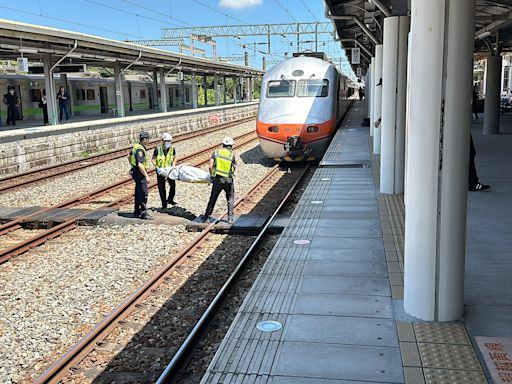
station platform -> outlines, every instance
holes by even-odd
[[[379,161],[369,150],[369,129],[359,125],[366,114],[364,104],[355,103],[333,141],[320,167],[316,172],[243,304],[200,383],[323,384],[390,383],[492,383],[491,373],[486,367],[484,354],[477,346],[478,337],[512,336],[512,310],[510,293],[511,283],[505,279],[512,270],[512,240],[503,233],[511,228],[512,207],[508,200],[512,191],[511,152],[512,136],[483,137],[478,120],[472,129],[477,151],[477,166],[482,182],[493,184],[490,192],[470,193],[468,209],[468,247],[466,267],[466,314],[462,321],[446,323],[425,322],[409,317],[403,310],[403,250],[405,209],[402,195],[384,195],[379,193]],[[496,170],[495,163],[505,159],[504,169]],[[500,213],[499,204],[506,206]],[[506,115],[503,121],[512,122]]]

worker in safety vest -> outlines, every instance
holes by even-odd
[[[158,168],[168,168],[176,166],[176,151],[172,143],[172,138],[171,134],[166,132],[162,136],[162,143],[154,149],[152,160],[154,165]],[[159,193],[163,210],[167,209],[168,204],[174,205],[178,204],[174,201],[176,185],[176,181],[169,178],[167,179],[170,187],[168,196],[166,199],[166,177],[158,175],[157,180]]]
[[[151,162],[146,149],[147,144],[149,140],[149,133],[144,131],[139,134],[139,142],[135,143],[129,155],[129,159],[131,167],[131,173],[132,177],[135,182],[135,193],[134,212],[132,216],[147,220],[152,220],[153,218],[148,214],[147,209],[148,193],[149,175],[148,173],[151,167]]]
[[[232,148],[234,144],[234,140],[229,137],[225,137],[222,142],[223,147],[214,151],[209,164],[210,173],[212,177],[212,187],[210,199],[203,220],[204,222],[209,221],[218,197],[221,191],[224,190],[225,192],[228,205],[228,221],[231,225],[233,221],[234,193],[234,186],[233,179],[236,163]]]

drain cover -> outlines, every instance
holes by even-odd
[[[315,201],[311,201],[311,204],[323,204],[323,201],[317,200],[313,200]]]
[[[293,243],[299,245],[306,245],[310,243],[310,241],[305,239],[297,239],[299,240],[294,240]]]
[[[265,321],[258,323],[256,326],[257,329],[264,332],[272,332],[280,330],[282,328],[282,324],[280,322],[276,321]]]

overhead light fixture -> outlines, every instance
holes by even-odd
[[[82,58],[82,54],[78,53],[72,53],[74,52],[67,54],[67,57],[76,58]]]
[[[38,53],[38,49],[36,48],[20,48],[19,47],[18,52],[23,53]]]
[[[109,62],[116,62],[117,60],[118,59],[107,57],[103,59],[104,61]]]
[[[482,33],[477,36],[479,40],[480,39],[485,39],[483,38],[487,37],[491,35],[491,32],[487,31],[486,31]]]

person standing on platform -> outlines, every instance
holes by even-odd
[[[39,109],[40,107],[43,111],[44,125],[50,124],[49,123],[48,113],[47,104],[47,98],[44,90],[43,92],[38,104],[39,104]]]
[[[132,177],[135,182],[135,196],[133,217],[137,217],[147,220],[152,220],[153,218],[148,214],[147,209],[148,194],[149,174],[148,174],[151,164],[146,148],[150,136],[148,132],[142,131],[139,136],[139,142],[135,143],[129,155],[129,159],[131,167],[131,173]]]
[[[3,96],[3,101],[7,107],[7,126],[11,125],[15,126],[18,113],[18,108],[20,104],[20,98],[16,95],[14,87],[9,87],[8,93]]]
[[[63,114],[65,117],[66,121],[68,121],[70,117],[69,108],[69,95],[68,93],[63,86],[61,86],[58,93],[57,94],[57,98],[59,101],[59,111],[60,109],[59,118],[59,123],[63,118]]]
[[[236,165],[236,161],[233,152],[234,140],[229,137],[225,137],[222,142],[223,147],[214,151],[209,163],[210,174],[212,178],[212,188],[210,197],[205,214],[203,218],[203,222],[207,222],[210,218],[219,195],[222,190],[225,192],[228,206],[228,221],[231,225],[233,222],[234,196],[234,183],[233,178]]]
[[[167,168],[176,166],[176,151],[172,143],[172,138],[171,134],[166,132],[162,136],[162,144],[161,144],[155,148],[152,159],[154,165],[158,168]],[[178,204],[174,201],[176,186],[176,181],[169,178],[167,179],[170,187],[168,197],[166,197],[166,177],[157,175],[157,180],[159,193],[163,210],[167,209],[168,204],[174,205]]]
[[[473,86],[472,97],[472,112],[474,116],[474,119],[477,120],[479,119],[478,112],[478,100],[479,102],[478,88],[476,84]]]
[[[475,164],[475,160],[476,152],[471,133],[470,135],[470,149],[469,168],[468,187],[469,191],[485,191],[490,189],[490,185],[487,185],[480,183],[478,175],[476,169]]]

